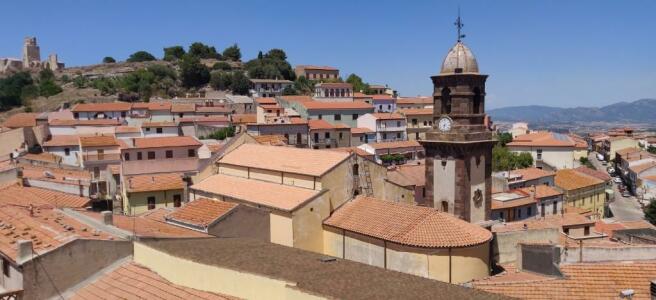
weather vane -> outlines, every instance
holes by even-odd
[[[461,32],[464,25],[461,20],[460,13],[460,9],[458,6],[458,16],[455,23],[454,24],[457,28],[457,35],[458,33],[457,41],[461,43],[461,39],[465,37],[465,34],[462,34]]]

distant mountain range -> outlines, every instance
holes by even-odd
[[[512,122],[523,121],[535,124],[566,123],[575,122],[593,122],[597,121],[608,122],[647,123],[652,123],[656,124],[656,99],[642,99],[631,102],[621,102],[601,107],[586,107],[564,108],[534,105],[530,106],[518,106],[493,109],[488,111],[494,121],[501,121]]]

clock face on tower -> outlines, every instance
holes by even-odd
[[[450,118],[446,117],[441,117],[438,121],[438,129],[443,132],[447,132],[451,130],[452,126],[452,121]]]

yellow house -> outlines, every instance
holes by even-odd
[[[591,175],[572,169],[564,169],[556,171],[555,182],[556,186],[564,191],[564,200],[567,206],[571,206],[584,209],[594,213],[594,218],[603,218],[605,215],[605,206],[607,201],[606,192],[606,182]]]
[[[490,242],[492,238],[491,232],[483,228],[430,208],[379,200],[374,198],[359,196],[336,210],[324,223],[324,254],[354,261],[450,283],[462,283],[490,276]]]
[[[186,183],[183,179],[181,174],[177,173],[165,173],[162,174],[125,176],[122,186],[123,192],[123,209],[125,214],[132,215],[138,214],[161,207],[180,207],[185,198]]]
[[[433,108],[416,108],[412,109],[402,109],[398,112],[406,117],[407,127],[407,136],[409,140],[420,140],[425,139],[425,134],[428,130],[432,128],[433,122]]]
[[[353,170],[351,164],[352,153],[338,151],[324,151],[252,144],[243,144],[217,162],[218,168],[217,173],[190,187],[192,200],[203,197],[230,202],[240,203],[268,211],[270,242],[321,253],[323,251],[322,222],[336,208],[352,197],[354,190]]]
[[[615,137],[611,137],[603,141],[603,146],[602,151],[608,161],[613,161],[618,150],[629,148],[633,148],[638,149],[639,147],[638,140],[631,137],[623,136],[617,136]]]

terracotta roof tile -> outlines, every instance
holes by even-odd
[[[426,180],[425,175],[426,167],[424,164],[414,165],[406,164],[397,166],[392,170],[387,171],[387,180],[402,186],[416,186],[420,187],[425,186]]]
[[[232,122],[236,124],[242,124],[253,123],[257,122],[257,118],[256,114],[232,114],[231,117]]]
[[[604,181],[592,176],[578,171],[573,169],[561,169],[556,172],[555,181],[556,186],[566,190],[572,190],[586,187],[603,183]]]
[[[352,84],[343,82],[320,82],[322,83],[317,83],[315,86],[323,88],[351,88],[353,87]]]
[[[561,195],[564,194],[557,189],[553,187],[544,185],[537,185],[533,187],[526,187],[518,189],[528,194],[532,192],[536,193],[535,194],[535,198],[539,200],[540,199]]]
[[[23,160],[38,161],[42,162],[57,163],[61,162],[62,158],[59,156],[48,152],[44,152],[42,153],[35,154],[31,153],[26,154],[18,159],[20,160],[18,161]]]
[[[351,128],[351,133],[354,134],[374,133],[375,131],[372,130],[368,128],[358,127],[355,128]]]
[[[98,112],[119,111],[129,111],[133,105],[131,103],[119,102],[114,102],[112,103],[83,103],[75,105],[71,110],[73,112]]]
[[[307,201],[314,198],[321,193],[320,191],[267,182],[262,181],[231,176],[220,174],[215,174],[194,185],[190,188],[212,194],[224,196],[241,201],[286,211],[292,211],[296,209]],[[317,152],[324,153],[322,150]]]
[[[542,218],[534,219],[527,219],[518,221],[495,225],[492,227],[492,231],[497,233],[504,232],[508,232],[521,231],[525,230],[523,225],[526,225],[528,229],[534,229],[555,228],[562,229],[563,226],[582,225],[593,225],[594,221],[578,213],[566,213],[562,215],[550,215]]]
[[[185,185],[185,182],[180,174],[176,173],[166,173],[162,174],[127,176],[124,181],[127,191],[131,193],[137,192],[162,191],[184,189]]]
[[[298,68],[302,68],[306,70],[315,70],[334,71],[338,71],[338,69],[334,67],[329,66],[325,66],[307,65],[299,65],[295,67]]]
[[[372,95],[373,100],[388,100],[392,101],[396,99],[395,98],[388,94],[376,94]]]
[[[423,104],[421,105],[429,104],[433,104],[433,99],[430,97],[408,97],[404,98],[397,98],[397,105],[400,104]]]
[[[115,128],[115,133],[141,133],[141,129],[139,127],[133,126],[119,126]]]
[[[371,115],[375,118],[381,120],[405,120],[405,118],[403,115],[396,113],[372,113]]]
[[[173,137],[161,137],[139,138],[134,139],[134,148],[153,148],[176,147],[199,147],[203,144],[194,138],[189,136],[177,136]]]
[[[108,273],[101,275],[75,292],[70,298],[75,300],[80,299],[88,300],[101,299],[153,299],[157,298],[176,299],[209,299],[216,300],[233,299],[229,297],[173,284],[153,271],[145,267],[133,262],[127,262]]]
[[[197,106],[193,103],[190,103],[186,104],[172,104],[171,111],[173,113],[180,113],[191,112],[195,112],[195,107]]]
[[[45,147],[68,146],[79,146],[79,136],[77,135],[55,135],[49,140],[44,142],[43,145]]]
[[[201,123],[206,122],[210,123],[217,122],[221,122],[228,123],[229,121],[228,117],[226,116],[192,116],[190,117],[185,117],[178,119],[179,124],[180,123],[193,122]]]
[[[200,198],[190,202],[165,217],[167,220],[190,225],[195,227],[206,228],[220,218],[228,213],[239,204],[234,203],[204,198]]]
[[[300,103],[308,110],[343,110],[358,109],[356,110],[365,109],[369,109],[373,110],[373,106],[370,104],[362,102],[328,102],[310,101]]]
[[[339,152],[327,152],[296,148],[268,146],[253,144],[243,144],[223,157],[218,164],[226,164],[256,168],[316,176],[321,176],[348,158],[350,154]]]
[[[0,205],[11,205],[26,206],[31,204],[37,206],[45,206],[64,207],[79,208],[86,207],[91,200],[87,198],[61,192],[41,188],[20,186],[16,184],[11,184],[0,188]]]
[[[142,128],[146,128],[151,127],[149,128],[158,127],[177,127],[177,125],[175,122],[167,121],[163,121],[159,122],[143,122],[141,126]]]
[[[308,120],[310,130],[334,129],[336,127],[335,126],[328,122],[324,120]]]
[[[8,118],[5,121],[2,125],[4,127],[11,128],[32,127],[36,126],[36,117],[39,115],[36,113],[17,113],[12,115]]]
[[[399,110],[399,114],[400,113],[407,116],[418,115],[432,115],[433,113],[433,109],[431,108],[423,108],[421,109],[403,109]]]
[[[518,169],[510,171],[510,175],[511,177],[516,176],[520,176],[522,181],[528,181],[533,180],[544,177],[550,176],[554,176],[556,174],[553,172],[540,169],[532,167],[530,168]]]
[[[114,226],[132,233],[140,237],[165,237],[169,238],[196,237],[209,237],[208,235],[197,231],[170,224],[166,222],[165,217],[173,211],[166,208],[160,208],[145,212],[136,216],[129,216],[118,214],[113,215],[113,222]],[[97,212],[83,211],[82,213],[98,220],[102,219],[101,214]]]
[[[96,119],[86,120],[66,119],[62,120],[58,119],[54,119],[49,121],[49,126],[118,126],[122,124],[121,120],[115,119]]]
[[[286,138],[282,135],[259,135],[257,136],[253,136],[253,137],[257,143],[262,145],[279,146],[284,146],[288,145],[288,139]]]
[[[547,277],[543,279],[535,278],[526,279],[524,278],[499,281],[482,280],[473,282],[474,288],[521,299],[542,299],[546,300],[557,299],[618,299],[621,290],[634,289],[633,299],[650,299],[650,281],[656,277],[656,261],[647,261],[600,263],[580,263],[561,265],[560,268],[564,275],[564,278],[557,278]]]
[[[29,179],[75,185],[89,185],[91,178],[90,172],[77,169],[73,169],[51,168],[28,164],[19,164],[23,172],[23,178]]]
[[[656,158],[655,156],[654,160],[639,164],[635,165],[629,167],[630,170],[637,174],[639,174],[647,170],[654,168],[656,168]]]
[[[114,136],[90,136],[86,137],[82,136],[84,137],[80,137],[80,143],[82,147],[90,147],[111,146],[119,146],[118,142]]]
[[[434,248],[453,247],[466,247],[481,244],[491,240],[493,234],[483,228],[430,208],[379,200],[374,198],[360,196],[343,205],[324,221],[324,224],[373,237],[405,245]]]
[[[415,147],[423,148],[420,143],[414,140],[410,140],[406,141],[400,141],[386,142],[372,143],[366,144],[377,150],[382,149],[406,148]]]
[[[507,144],[508,147],[519,146],[531,146],[554,147],[574,147],[576,143],[572,138],[567,135],[558,133],[550,132],[537,132],[524,135],[517,136],[513,141]]]
[[[227,114],[231,112],[230,109],[227,108],[223,106],[197,106],[196,108],[196,112],[199,113],[223,113]]]
[[[577,171],[591,176],[592,176],[603,181],[607,181],[611,180],[611,176],[606,173],[607,172],[600,171],[586,167],[587,166],[582,166],[574,169]]]

